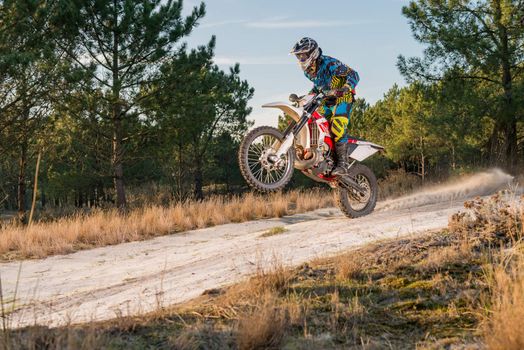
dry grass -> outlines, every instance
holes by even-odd
[[[189,326],[179,333],[168,336],[167,346],[163,348],[170,349],[183,350],[214,349],[218,350],[227,349],[231,349],[235,343],[233,338],[229,332],[223,332],[212,325],[208,323],[198,321],[195,325]],[[151,344],[146,343],[141,346],[134,344],[134,348],[138,349],[145,348],[151,349]]]
[[[491,302],[491,313],[486,323],[484,331],[485,341],[489,348],[495,350],[517,350],[524,349],[524,333],[521,328],[524,323],[524,263],[523,256],[519,256],[519,261],[514,263],[509,269],[504,269],[501,265],[493,271],[493,278]]]
[[[523,226],[524,218],[524,210],[522,202],[524,202],[524,196],[520,199],[511,194],[497,193],[486,200],[478,197],[474,200],[465,202],[464,206],[468,211],[455,214],[450,218],[449,229],[454,233],[469,241],[473,246],[485,243],[494,243],[498,245],[516,246],[519,241],[523,238],[524,234]]]
[[[455,214],[450,221],[450,229],[459,234],[478,250],[484,248],[483,256],[487,263],[483,267],[488,290],[484,307],[487,312],[482,330],[485,342],[489,349],[499,350],[515,350],[524,348],[524,333],[521,326],[524,322],[524,246],[522,242],[524,235],[524,197],[516,198],[506,195],[496,194],[488,200],[478,199],[465,203],[465,207],[471,209],[469,213]]]
[[[253,350],[258,349],[279,348],[286,330],[288,322],[285,310],[279,307],[277,297],[273,294],[266,294],[260,303],[251,310],[241,315],[239,319],[237,335],[237,340],[238,348],[242,350]]]
[[[253,289],[249,292],[253,295],[262,295],[267,293],[272,292],[276,293],[288,288],[292,275],[291,271],[287,269],[280,264],[276,262],[271,268],[267,269],[259,268],[256,275],[251,279],[251,283],[249,284]]]
[[[290,268],[286,268],[282,263],[281,257],[271,256],[268,263],[263,263],[261,258],[260,258],[256,268],[255,274],[246,281],[229,290],[224,300],[227,305],[235,302],[238,300],[248,300],[246,303],[250,304],[252,299],[256,300],[261,299],[270,294],[278,294],[288,289],[293,277],[293,272]]]
[[[342,255],[336,258],[335,257],[336,271],[336,275],[338,279],[343,280],[352,279],[358,277],[362,271],[362,266],[361,261],[358,256],[354,255]]]
[[[0,339],[2,339],[3,350],[15,350],[51,349],[76,350],[83,350],[102,349],[108,342],[110,338],[108,335],[104,334],[97,329],[89,326],[83,328],[67,327],[51,330],[46,327],[34,327],[17,332],[16,336],[11,337],[5,332],[0,335]]]
[[[90,214],[73,216],[46,223],[39,223],[29,227],[11,225],[0,229],[0,256],[5,259],[28,258],[41,258],[49,255],[70,253],[77,250],[146,239],[157,236],[217,225],[288,215],[334,205],[333,198],[329,192],[316,190],[306,192],[294,191],[287,193],[277,193],[265,196],[250,193],[240,197],[214,197],[200,202],[190,201],[166,207],[155,206],[134,210],[124,215],[115,210],[103,211],[96,211]]]
[[[452,245],[443,247],[429,249],[427,257],[417,265],[417,268],[422,271],[431,271],[438,272],[441,267],[445,267],[452,264],[463,263],[470,260],[472,252],[472,247],[468,241],[464,239],[460,239]]]

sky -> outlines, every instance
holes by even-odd
[[[407,0],[259,0],[205,0],[207,14],[186,40],[190,48],[208,43],[212,35],[216,35],[215,63],[225,70],[236,63],[240,64],[241,78],[247,80],[256,91],[250,103],[253,110],[249,118],[255,121],[255,125],[277,125],[278,110],[260,108],[263,103],[287,100],[290,93],[304,94],[313,86],[304,76],[294,56],[289,54],[290,49],[300,38],[307,36],[317,40],[324,54],[337,58],[359,73],[361,81],[357,87],[357,97],[365,98],[370,103],[376,102],[396,83],[402,87],[406,83],[396,67],[397,55],[420,56],[424,47],[413,38],[407,19],[401,15],[402,7],[408,4]],[[196,0],[184,0],[184,10],[187,13],[202,1]]]

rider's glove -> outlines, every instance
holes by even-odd
[[[337,89],[334,91],[334,95],[338,98],[342,97],[352,90],[350,86],[347,84],[341,88]]]

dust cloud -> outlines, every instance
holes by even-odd
[[[382,211],[417,207],[427,205],[450,202],[450,205],[457,201],[466,199],[477,196],[484,196],[489,195],[499,190],[506,188],[511,184],[513,177],[499,169],[493,169],[460,178],[448,183],[438,185],[423,189],[413,194],[391,200],[387,200],[377,204],[377,210]]]

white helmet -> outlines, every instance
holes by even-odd
[[[316,41],[308,37],[304,37],[297,42],[294,46],[290,52],[296,56],[302,69],[305,71],[309,69],[312,64],[319,58],[321,54],[321,50],[318,45]]]

